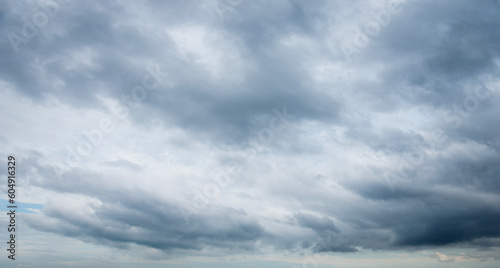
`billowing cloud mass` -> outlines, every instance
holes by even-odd
[[[20,215],[26,265],[37,263],[41,250],[51,252],[36,267],[66,267],[70,265],[112,267],[114,262],[149,262],[178,265],[204,260],[247,262],[264,267],[288,267],[309,262],[327,267],[359,267],[341,262],[342,257],[368,256],[377,260],[364,267],[408,266],[403,260],[431,268],[443,265],[498,265],[500,238],[500,68],[500,5],[498,1],[431,0],[313,1],[284,0],[122,1],[23,1],[5,0],[0,6],[0,104],[1,116],[0,147],[5,156],[13,153],[19,161],[19,201],[44,206]],[[80,258],[87,246],[92,249],[92,259]],[[1,185],[2,198],[6,198],[7,188]],[[65,260],[55,256],[67,251]],[[5,214],[0,223],[7,226]]]

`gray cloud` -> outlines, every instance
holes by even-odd
[[[0,102],[6,115],[0,123],[8,127],[0,132],[3,150],[18,152],[26,169],[26,190],[34,200],[28,203],[44,203],[40,213],[26,216],[30,228],[124,250],[137,246],[159,250],[158,259],[197,255],[218,256],[225,254],[352,252],[462,247],[488,251],[499,247],[499,173],[498,84],[500,7],[495,1],[404,1],[401,13],[391,15],[391,20],[349,63],[341,53],[341,42],[352,40],[387,2],[297,1],[241,1],[221,21],[210,2],[182,1],[73,1],[61,6],[59,11],[25,43],[20,44],[16,53],[7,34],[22,34],[23,18],[31,19],[41,6],[19,2],[3,5],[0,10],[0,80],[6,99]],[[66,148],[74,149],[82,137],[81,130],[95,128],[101,118],[110,118],[116,128],[75,167],[65,166]],[[124,100],[143,79],[152,65],[169,74],[142,100],[128,104]],[[258,138],[276,116],[276,110],[290,114],[286,131],[274,132],[270,142]],[[229,163],[236,163],[242,172],[222,183],[211,176]],[[193,197],[205,197],[211,204],[199,211],[193,205]],[[115,114],[116,105],[131,110],[123,119]],[[436,142],[435,132],[442,132],[443,141]],[[386,181],[388,175],[398,180]]]

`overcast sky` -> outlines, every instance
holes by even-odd
[[[498,267],[500,263],[500,89],[500,2],[492,0],[376,0],[366,1],[336,0],[200,0],[74,1],[2,0],[0,6],[0,147],[5,167],[8,155],[15,155],[18,163],[17,201],[25,206],[18,214],[18,253],[16,262],[7,259],[6,179],[1,179],[0,267],[272,267]]]

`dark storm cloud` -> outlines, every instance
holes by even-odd
[[[312,215],[304,214],[297,214],[296,213],[295,218],[300,226],[307,228],[310,228],[318,233],[330,231],[333,232],[338,233],[339,231],[335,226],[333,221],[330,219],[326,217],[322,217],[322,218]]]
[[[349,183],[345,185],[365,198],[376,201],[377,215],[364,214],[363,220],[369,223],[370,228],[395,230],[396,239],[392,242],[376,246],[386,248],[408,246],[439,246],[457,243],[474,243],[478,240],[488,237],[499,237],[500,233],[498,222],[500,218],[500,210],[497,203],[499,182],[498,177],[498,168],[499,160],[498,156],[462,156],[458,155],[453,159],[438,158],[431,161],[414,171],[414,177],[402,180],[392,190],[386,183]],[[348,215],[346,221],[354,220]]]
[[[314,231],[318,234],[318,238],[311,246],[312,250],[319,253],[324,252],[355,252],[358,250],[354,247],[358,242],[354,241],[352,237],[350,237],[340,234],[340,230],[336,227],[334,223],[330,218],[326,217],[319,217],[312,215],[299,213],[294,216],[300,226],[304,228],[308,228]],[[307,248],[307,243],[303,245]]]
[[[394,209],[386,211],[380,211],[380,215],[373,217],[367,216],[366,220],[370,221],[378,228],[388,228],[394,230],[396,235],[396,240],[384,247],[415,246],[432,246],[471,242],[486,237],[498,237],[500,233],[497,221],[500,216],[500,211],[496,205],[492,204],[487,200],[481,200],[480,194],[470,195],[460,192],[450,186],[449,190],[415,189],[409,189],[403,186],[395,192],[385,190],[383,186],[378,189],[377,199],[380,205],[394,207]],[[372,198],[377,188],[373,187],[370,193]],[[404,210],[395,205],[396,203],[404,204]],[[416,186],[408,185],[412,188]]]

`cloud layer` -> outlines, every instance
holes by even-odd
[[[233,254],[348,252],[460,247],[489,251],[500,245],[500,182],[499,95],[500,7],[496,1],[262,1],[150,1],[8,1],[0,9],[0,81],[3,95],[0,139],[3,150],[17,153],[25,170],[24,201],[45,205],[39,213],[25,216],[30,228],[104,246],[123,249],[138,246],[159,251],[144,258],[170,259],[182,256],[217,256]],[[478,260],[482,257],[447,256],[436,251],[438,261]]]

